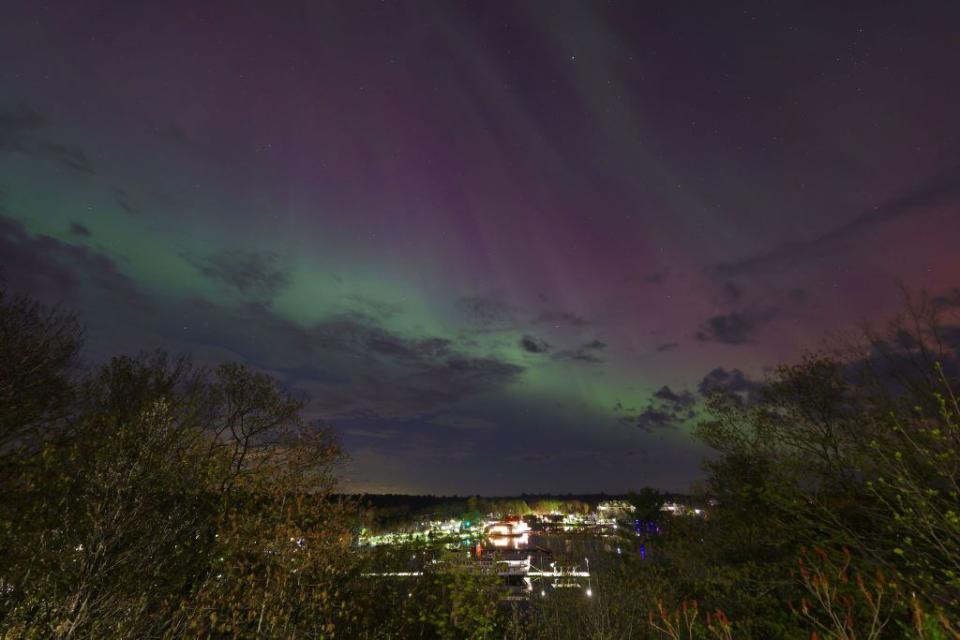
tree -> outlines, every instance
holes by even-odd
[[[186,361],[161,353],[137,358],[117,358],[99,368],[78,386],[80,401],[71,417],[72,438],[46,440],[19,469],[14,491],[4,494],[4,520],[5,531],[14,542],[0,569],[4,587],[0,629],[14,636],[59,637],[94,636],[151,637],[200,633],[253,633],[258,629],[289,637],[314,633],[332,623],[330,612],[341,606],[333,577],[347,564],[350,533],[343,503],[331,497],[339,449],[329,430],[304,425],[299,414],[304,400],[283,390],[267,377],[240,365],[225,365],[211,371],[194,368]]]
[[[21,461],[26,450],[37,445],[44,438],[54,435],[53,430],[63,428],[74,399],[74,384],[79,368],[79,353],[82,343],[82,330],[74,315],[55,308],[51,309],[23,296],[17,296],[0,287],[0,475],[1,483],[10,472],[8,466]]]
[[[833,352],[810,355],[797,364],[779,367],[747,402],[741,397],[718,393],[708,401],[712,418],[698,427],[698,435],[720,454],[707,461],[706,491],[720,503],[708,524],[707,544],[726,551],[721,566],[765,567],[766,580],[784,596],[794,587],[777,577],[778,569],[795,560],[801,547],[819,547],[831,557],[840,557],[846,548],[855,552],[852,561],[865,576],[880,570],[914,592],[923,607],[948,618],[960,614],[960,531],[956,505],[960,496],[960,409],[954,393],[958,371],[957,344],[948,342],[936,310],[920,303],[882,332],[866,330],[861,340]],[[903,598],[896,603],[906,616],[910,603]]]
[[[634,509],[634,514],[637,519],[646,521],[657,520],[661,514],[661,509],[666,500],[666,495],[658,490],[650,487],[644,487],[638,492],[629,492],[627,499]]]

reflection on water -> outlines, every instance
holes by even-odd
[[[520,535],[506,536],[491,535],[489,538],[490,543],[495,547],[499,549],[505,549],[522,550],[530,547],[529,535],[526,532]]]
[[[533,532],[519,535],[507,536],[488,535],[485,543],[499,550],[512,551],[518,551],[527,550],[581,559],[585,556],[594,557],[604,552],[611,553],[620,553],[621,542],[611,537],[557,534]]]

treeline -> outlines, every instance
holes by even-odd
[[[759,638],[960,638],[960,404],[954,391],[960,379],[960,326],[945,303],[921,304],[884,332],[869,332],[843,350],[810,355],[798,364],[780,367],[761,384],[714,393],[697,435],[715,451],[705,464],[707,478],[694,500],[712,505],[706,518],[666,518],[641,541],[625,534],[623,548],[642,541],[645,553],[615,553],[591,561],[591,597],[579,589],[558,589],[521,607],[502,604],[496,578],[426,565],[424,577],[384,581],[364,575],[373,567],[406,566],[420,549],[359,551],[352,543],[365,514],[362,503],[335,493],[340,450],[330,431],[301,421],[304,400],[249,368],[231,363],[207,370],[160,352],[86,367],[79,359],[83,330],[71,315],[0,290],[0,638]],[[635,496],[655,514],[658,495]],[[467,512],[489,507],[476,497],[466,499]]]
[[[472,499],[481,503],[495,506],[515,502],[520,502],[530,505],[541,503],[561,504],[566,503],[583,503],[594,509],[600,502],[611,500],[626,500],[630,494],[535,494],[523,493],[515,496],[460,496],[456,495],[444,496],[409,494],[345,494],[372,508],[407,508],[412,512],[431,513],[430,509],[441,510],[448,507],[466,509],[468,501]]]
[[[489,637],[507,624],[495,576],[432,572],[411,582],[372,579],[368,571],[409,562],[411,549],[384,549],[362,554],[354,544],[364,509],[357,501],[335,493],[336,468],[343,457],[331,431],[301,420],[305,399],[282,388],[269,377],[236,363],[206,369],[161,352],[114,359],[91,367],[81,362],[82,328],[73,315],[0,290],[0,638],[336,638]]]
[[[270,378],[238,364],[203,369],[162,353],[116,358],[101,366],[85,369],[79,359],[83,332],[73,316],[0,290],[0,635],[4,638],[121,638],[325,635],[349,621],[338,594],[341,577],[349,571],[350,524],[343,501],[330,499],[339,450],[328,429],[307,428],[299,418],[304,400],[280,388]]]
[[[613,500],[621,500],[631,504],[641,519],[650,519],[657,516],[661,505],[669,501],[700,504],[693,497],[683,494],[661,492],[645,486],[641,491],[622,494],[534,494],[524,493],[517,496],[483,497],[478,495],[465,497],[403,494],[346,494],[342,497],[356,503],[362,511],[363,525],[374,533],[389,530],[414,530],[422,521],[452,519],[477,520],[491,514],[495,516],[553,513],[587,514],[595,511],[600,503]]]
[[[362,507],[363,526],[374,532],[390,530],[415,530],[423,521],[436,520],[460,519],[467,521],[478,522],[490,515],[499,516],[555,512],[586,514],[595,509],[600,500],[588,501],[591,496],[576,497],[570,496],[538,498],[534,496],[510,497],[446,497],[394,494],[345,495]]]
[[[960,305],[923,298],[882,331],[867,330],[824,353],[811,354],[798,363],[777,368],[763,383],[716,391],[708,401],[709,418],[697,427],[696,434],[716,452],[706,462],[702,498],[715,501],[706,518],[671,518],[663,522],[664,534],[645,539],[648,561],[628,561],[598,576],[600,597],[593,602],[552,600],[532,609],[539,630],[550,629],[546,637],[795,638],[960,638],[960,406],[956,392],[960,378]]]

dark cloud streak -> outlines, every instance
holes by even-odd
[[[811,240],[786,244],[773,251],[754,256],[715,265],[712,270],[717,276],[724,277],[749,276],[767,272],[780,271],[820,255],[836,244],[856,237],[874,226],[906,216],[922,212],[928,208],[960,197],[960,166],[936,176],[913,190],[890,199],[858,215],[848,222]]]
[[[291,268],[277,253],[262,253],[234,250],[228,250],[213,255],[201,256],[189,253],[181,253],[182,257],[203,275],[208,278],[226,285],[240,293],[272,298],[289,285]]]
[[[32,236],[18,220],[0,214],[0,265],[8,285],[57,303],[72,298],[85,288],[103,291],[130,307],[145,308],[148,304],[146,296],[129,277],[122,273],[116,262],[109,257],[85,246],[68,243],[44,234]]]
[[[549,343],[542,339],[527,335],[526,335],[521,338],[519,343],[522,349],[528,353],[539,354],[543,354],[548,352],[552,349]]]
[[[757,331],[771,321],[777,313],[777,309],[771,308],[757,310],[737,311],[708,318],[701,326],[695,334],[696,339],[702,342],[716,342],[729,345],[739,345],[749,342]]]

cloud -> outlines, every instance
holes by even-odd
[[[116,201],[119,207],[126,213],[130,215],[138,215],[143,212],[143,208],[127,190],[118,187],[114,189],[116,196]]]
[[[730,345],[736,345],[748,342],[759,329],[769,323],[777,313],[775,307],[757,310],[737,311],[708,318],[701,326],[695,334],[697,340],[705,342],[717,342]]]
[[[343,431],[345,435],[356,437],[382,439],[394,439],[400,435],[399,430],[391,429],[376,430],[370,429],[350,428]]]
[[[582,348],[557,351],[554,353],[553,358],[559,361],[570,361],[593,364],[600,363],[604,361],[592,353]]]
[[[655,348],[659,352],[665,352],[674,350],[680,347],[680,342],[668,342],[659,345]]]
[[[354,350],[386,357],[410,367],[419,368],[428,367],[431,362],[450,355],[450,341],[443,338],[432,337],[415,339],[402,338],[379,327],[360,324],[350,326],[352,319],[328,324],[323,328],[327,331],[325,338],[328,344],[334,344],[340,339],[340,347],[349,343]]]
[[[739,369],[728,370],[722,367],[717,367],[703,377],[698,386],[699,394],[705,397],[719,392],[738,396],[750,403],[755,400],[756,396],[762,385],[758,382],[750,379]]]
[[[227,285],[242,294],[268,298],[272,298],[289,284],[291,268],[278,254],[270,252],[261,253],[237,250],[232,250],[206,256],[200,256],[189,253],[181,253],[184,259],[207,278]]]
[[[956,288],[953,288],[943,294],[934,297],[930,300],[934,310],[940,311],[950,309],[960,308],[960,287]]]
[[[676,416],[671,412],[653,407],[649,405],[645,410],[638,414],[621,418],[620,422],[629,426],[632,426],[649,433],[658,430],[667,429],[676,427],[678,422]]]
[[[497,428],[497,423],[487,419],[471,415],[467,415],[447,413],[436,414],[421,416],[427,424],[458,430],[474,431],[481,430],[488,430]]]
[[[541,354],[549,352],[551,349],[551,345],[542,339],[527,335],[524,335],[519,342],[520,346],[528,353]]]
[[[696,417],[697,413],[695,407],[697,400],[689,391],[675,392],[669,386],[665,385],[653,393],[645,409],[639,413],[634,409],[625,408],[619,401],[614,408],[615,412],[625,414],[618,420],[623,424],[641,429],[648,432],[670,428],[676,428],[685,421]]]
[[[493,357],[477,357],[465,354],[450,339],[428,335],[401,335],[381,326],[375,317],[359,313],[344,314],[308,325],[301,325],[277,313],[263,302],[248,302],[235,307],[227,307],[195,299],[189,305],[192,316],[183,320],[193,327],[188,338],[200,344],[219,347],[235,353],[259,367],[284,374],[288,384],[306,390],[312,397],[311,412],[326,419],[358,417],[356,411],[371,412],[381,418],[411,418],[457,406],[482,394],[499,389],[515,381],[524,370],[522,366]]]
[[[72,222],[70,226],[70,230],[73,235],[80,237],[90,237],[92,234],[88,227],[78,222]]]
[[[472,296],[461,298],[457,303],[457,307],[468,316],[473,324],[483,329],[499,329],[506,328],[514,323],[516,309],[501,299],[491,296]]]
[[[688,391],[684,391],[679,394],[671,390],[669,386],[664,385],[652,395],[656,398],[670,404],[678,408],[686,408],[692,406],[696,401],[693,395]]]
[[[573,463],[586,464],[596,464],[601,458],[608,458],[610,454],[604,455],[600,452],[588,451],[578,450],[580,451],[540,451],[519,453],[506,456],[505,459],[512,462],[516,462],[524,464],[569,464]]]
[[[286,350],[288,356],[297,351],[310,362],[314,355],[325,354],[346,357],[373,370],[379,363],[419,371],[433,369],[437,362],[456,356],[451,341],[441,337],[403,337],[380,326],[373,317],[360,313],[343,314],[303,327],[273,312],[263,303],[247,303],[231,313],[228,309],[215,309],[227,315],[236,315],[264,334],[280,341],[278,361]]]
[[[71,147],[56,143],[40,142],[29,149],[25,149],[26,152],[49,159],[75,171],[88,174],[96,173],[93,163],[83,150],[75,147]]]
[[[893,397],[913,392],[918,384],[922,386],[936,384],[931,378],[930,363],[936,361],[949,382],[960,379],[960,325],[956,324],[960,317],[956,312],[956,305],[960,305],[960,293],[955,289],[932,299],[930,309],[935,315],[926,317],[934,321],[927,325],[928,320],[921,319],[919,326],[913,325],[913,318],[897,318],[880,334],[874,334],[858,353],[844,363],[844,376],[854,384],[866,378],[881,385]],[[922,319],[926,315],[927,308],[920,303],[914,308]]]
[[[946,374],[955,377],[960,376],[960,325],[949,325],[938,328],[938,335],[943,345],[943,347],[947,352],[939,354],[941,363],[944,368]]]
[[[24,154],[47,159],[79,172],[89,174],[95,174],[93,162],[82,149],[60,143],[38,139],[36,133],[49,125],[46,117],[32,108],[20,105],[15,107],[0,107],[0,149],[6,149]]]
[[[47,119],[41,114],[35,110],[25,106],[21,105],[17,107],[7,107],[0,109],[0,130],[34,130],[47,125]]]
[[[645,275],[641,278],[644,283],[651,284],[661,284],[665,282],[670,274],[670,270],[665,268]]]
[[[16,145],[22,135],[34,132],[44,127],[48,124],[47,118],[35,110],[26,106],[20,105],[15,107],[0,107],[0,148]]]
[[[517,365],[491,357],[473,357],[456,354],[437,359],[420,368],[418,372],[406,379],[412,383],[425,383],[423,387],[428,395],[436,393],[437,397],[448,398],[453,401],[459,400],[460,396],[473,394],[499,386],[514,379],[524,369]]]
[[[30,235],[19,221],[0,213],[0,264],[5,279],[10,285],[39,297],[58,302],[75,295],[83,288],[92,288],[116,297],[129,306],[142,307],[146,304],[146,297],[120,269],[112,259],[85,246],[67,243],[44,234]]]
[[[590,321],[583,317],[573,313],[564,311],[545,311],[533,320],[534,324],[549,324],[557,327],[561,327],[565,325],[580,328],[590,325]]]
[[[344,294],[343,299],[352,302],[358,310],[384,320],[391,318],[402,312],[404,306],[400,303],[379,301],[363,295],[354,293],[345,295]]]
[[[594,354],[606,348],[606,343],[596,339],[586,343],[575,349],[569,349],[558,351],[554,354],[553,359],[560,361],[572,361],[584,363],[595,364],[604,362],[604,360]]]
[[[166,141],[171,141],[178,144],[187,145],[192,145],[192,141],[183,127],[174,122],[170,122],[162,125],[156,123],[152,128],[152,133],[159,138]]]
[[[729,314],[713,316],[707,320],[696,334],[696,338],[701,341],[715,341],[727,344],[739,344],[747,341],[754,328],[753,324],[737,311]]]
[[[743,295],[743,289],[735,283],[731,282],[724,283],[722,290],[723,298],[726,303],[735,303],[739,302]]]
[[[713,273],[721,277],[749,276],[761,273],[785,270],[799,263],[820,255],[832,246],[856,237],[874,226],[920,212],[932,206],[960,197],[960,167],[954,167],[907,192],[887,200],[872,208],[861,213],[848,222],[808,241],[789,243],[769,252],[719,264],[712,266]]]

